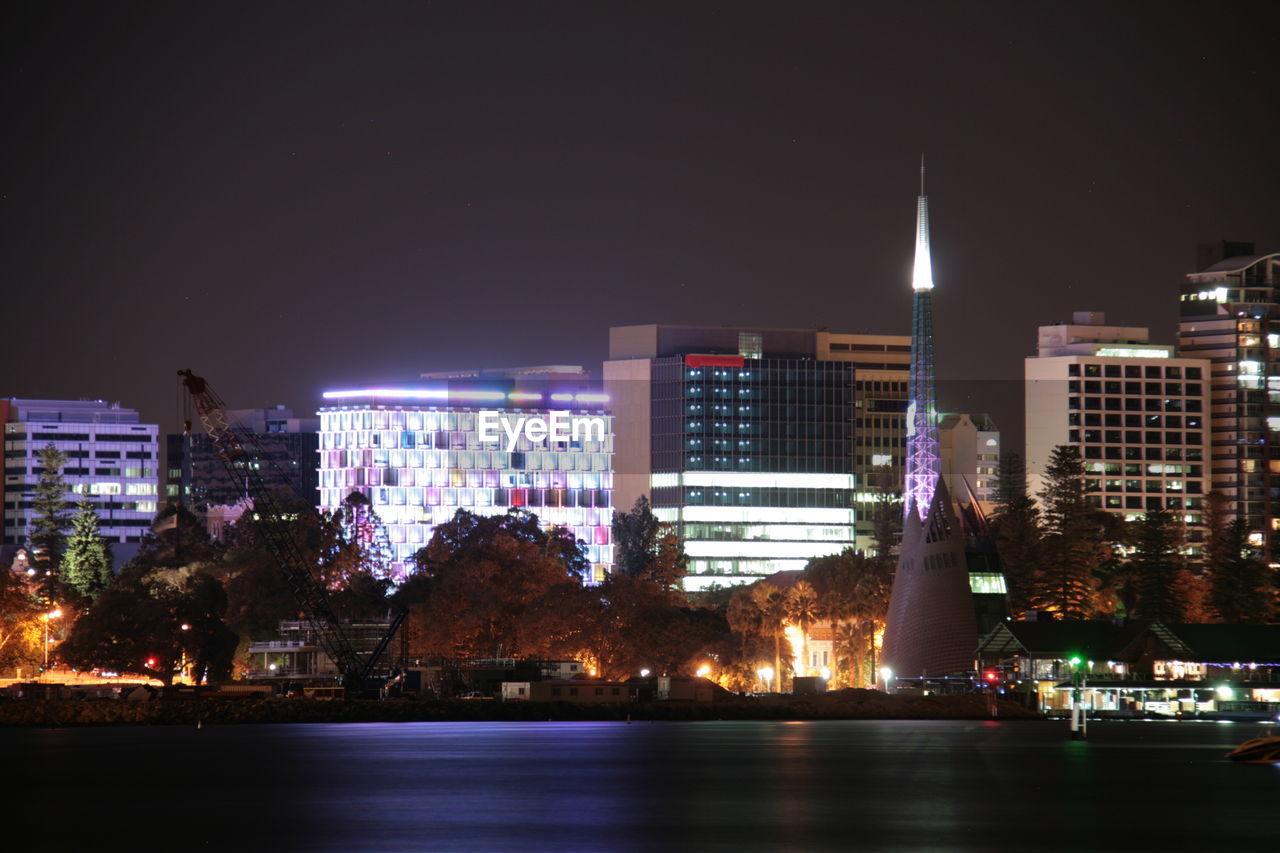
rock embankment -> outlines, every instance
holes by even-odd
[[[667,702],[597,705],[593,704],[474,701],[332,701],[291,698],[241,699],[157,699],[145,703],[102,699],[0,700],[0,726],[48,727],[90,725],[214,725],[262,723],[415,722],[432,721],[721,720],[914,719],[992,719],[988,697],[977,695],[935,696],[890,696],[872,690],[843,690],[810,696],[733,697],[714,702],[692,703]],[[1040,715],[1014,703],[1000,702],[997,719],[1040,719]]]

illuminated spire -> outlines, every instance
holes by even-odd
[[[912,285],[914,291],[931,290],[933,286],[929,240],[927,197],[924,192],[925,174],[924,160],[922,155],[920,171],[921,190],[918,198],[917,227]]]
[[[928,517],[940,477],[940,456],[937,426],[935,376],[931,293],[933,288],[929,243],[927,197],[924,193],[924,163],[921,159],[921,193],[918,197],[915,257],[912,282],[913,294],[913,325],[907,420],[907,447],[904,513],[909,520],[914,509],[921,523]]]

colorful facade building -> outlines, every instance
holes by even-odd
[[[430,541],[433,529],[461,509],[484,515],[502,514],[512,507],[533,512],[543,524],[567,528],[585,545],[595,581],[601,580],[612,564],[613,418],[606,410],[607,396],[581,381],[585,374],[504,371],[462,378],[429,378],[417,387],[337,390],[323,394],[328,404],[319,411],[319,509],[335,511],[352,492],[362,492],[387,529],[393,576],[401,576],[412,567],[414,554]]]

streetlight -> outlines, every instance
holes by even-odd
[[[884,688],[886,693],[891,692],[891,687],[893,680],[893,673],[891,667],[885,666],[880,669],[880,674],[884,683]]]
[[[697,669],[696,674],[698,677],[705,678],[711,673],[711,668],[708,664],[704,664]]]
[[[40,615],[44,625],[43,666],[40,680],[43,680],[44,674],[48,669],[49,662],[48,657],[49,646],[51,641],[49,634],[49,624],[52,619],[56,619],[62,617],[62,612],[58,607],[47,613]]]
[[[770,666],[765,666],[757,670],[757,674],[764,685],[767,692],[772,692],[771,689],[772,680],[775,674],[774,669]]]

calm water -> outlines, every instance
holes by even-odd
[[[1,848],[11,850],[80,850],[122,846],[138,850],[409,851],[746,851],[1070,849],[1274,849],[1280,840],[1280,766],[1236,765],[1222,758],[1226,751],[1263,730],[1255,724],[1120,722],[1093,725],[1089,743],[1068,741],[1064,724],[873,721],[816,722],[578,723],[454,723],[0,730],[5,786]]]

